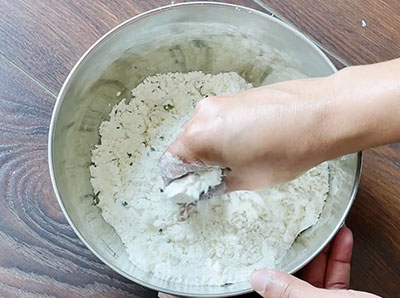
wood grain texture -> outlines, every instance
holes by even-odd
[[[400,297],[400,210],[400,144],[394,144],[364,151],[364,159],[363,174],[357,198],[347,221],[348,226],[353,230],[355,241],[352,264],[352,288],[375,293],[384,297]]]
[[[47,155],[47,142],[48,128],[55,98],[33,81],[6,59],[0,55],[0,297],[8,298],[19,297],[157,297],[154,293],[129,281],[116,273],[98,260],[83,244],[74,233],[61,212],[51,186],[48,170]]]
[[[102,298],[131,297],[157,297],[156,293],[135,284],[116,273],[98,260],[77,237],[61,212],[52,189],[48,172],[47,155],[47,140],[48,128],[56,94],[74,64],[89,46],[106,32],[123,21],[143,11],[170,3],[166,1],[32,1],[24,0],[10,1],[0,1],[0,126],[0,298],[41,297],[98,297]],[[258,7],[250,1],[233,1],[228,2]]]
[[[69,72],[82,55],[97,39],[122,22],[142,12],[171,3],[171,1],[164,0],[145,1],[141,0],[136,1],[80,0],[67,0],[63,1],[51,0],[1,0],[0,5],[0,53],[2,53],[49,88],[52,92],[57,93]],[[260,7],[251,0],[231,0],[223,2],[246,5],[255,8]],[[176,3],[188,1],[172,1]]]
[[[72,0],[61,1],[51,0],[1,0],[0,5],[0,52],[11,59],[13,63],[2,57],[0,65],[0,297],[155,297],[154,293],[136,285],[121,277],[103,264],[85,248],[69,226],[59,208],[50,185],[47,167],[47,131],[54,98],[51,94],[57,94],[64,80],[75,63],[88,47],[106,32],[123,21],[143,11],[170,3],[165,0],[140,1]],[[355,245],[352,276],[352,285],[357,289],[370,291],[388,297],[399,297],[400,263],[400,203],[398,198],[400,175],[400,146],[394,145],[370,150],[365,153],[364,171],[360,191],[348,221],[355,235]],[[308,34],[351,64],[361,64],[389,59],[400,56],[400,2],[396,0],[331,1],[315,0],[262,0],[268,5]],[[251,0],[233,0],[227,2],[260,8]],[[361,27],[362,18],[366,21],[367,27]],[[18,69],[14,63],[24,70]]]
[[[358,0],[354,1],[338,0],[257,0],[256,2],[263,3],[282,16],[294,25],[350,64],[362,64],[378,62],[400,57],[400,0]],[[365,21],[366,26],[362,28],[362,20]]]
[[[400,145],[395,144],[365,151],[362,180],[357,198],[348,219],[348,225],[353,231],[355,242],[352,265],[351,285],[355,289],[372,292],[385,297],[400,297],[400,229]],[[261,0],[271,9],[281,15],[330,50],[351,64],[365,64],[387,60],[400,57],[400,1],[395,0],[375,1],[377,0],[353,1],[337,0],[333,1],[313,0]],[[360,23],[364,19],[367,26],[363,28]],[[334,65],[341,69],[340,63]]]

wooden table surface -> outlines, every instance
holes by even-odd
[[[109,0],[0,0],[0,297],[156,297],[155,293],[131,282],[115,273],[101,262],[87,249],[70,228],[59,207],[52,189],[48,172],[47,149],[48,128],[54,102],[62,84],[72,67],[83,53],[96,39],[121,22],[143,11],[170,3],[170,1]],[[400,297],[400,146],[395,144],[365,151],[363,175],[357,199],[347,222],[354,233],[355,241],[352,274],[352,287],[388,297]],[[336,57],[335,62],[341,68],[341,62],[352,65],[383,61],[400,56],[400,0],[262,0],[238,0],[228,2],[245,5],[264,11],[272,11],[304,32]],[[363,20],[367,26],[361,26]]]

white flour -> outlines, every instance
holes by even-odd
[[[203,193],[207,193],[210,189],[219,185],[222,183],[222,168],[215,167],[204,170],[195,173],[191,173],[179,179],[172,181],[165,189],[165,197],[177,203],[186,203],[186,204],[198,201]]]
[[[184,220],[179,214],[179,206],[172,200],[167,200],[157,166],[158,160],[167,147],[175,138],[185,120],[189,118],[197,101],[206,96],[236,93],[252,86],[235,73],[224,73],[216,75],[207,75],[201,72],[192,72],[186,74],[176,73],[161,74],[148,78],[134,89],[129,103],[124,99],[112,109],[109,121],[104,121],[100,127],[101,142],[92,152],[91,181],[95,193],[99,192],[99,207],[106,222],[113,226],[125,245],[131,262],[146,272],[153,272],[158,278],[194,285],[220,285],[248,280],[253,269],[276,268],[299,233],[316,222],[326,200],[329,186],[327,164],[323,164],[309,171],[301,177],[287,184],[254,192],[242,191],[198,202],[197,210]]]

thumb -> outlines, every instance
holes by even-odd
[[[357,292],[350,290],[329,290],[316,288],[305,282],[286,273],[274,270],[261,270],[253,273],[251,277],[251,284],[253,289],[264,298],[325,298],[377,298],[378,296],[362,292]]]
[[[176,179],[184,176],[189,173],[198,172],[208,167],[199,159],[195,157],[195,153],[193,151],[193,146],[197,147],[196,146],[194,141],[187,137],[187,133],[183,132],[168,148],[166,152],[162,155],[158,162],[158,166],[162,177],[166,186],[171,182]]]
[[[158,167],[160,171],[160,174],[163,179],[166,186],[171,182],[176,179],[182,177],[187,174],[200,171],[207,168],[205,164],[201,162],[196,162],[188,163],[182,160],[180,157],[172,155],[169,151],[166,151],[161,157],[158,162]]]

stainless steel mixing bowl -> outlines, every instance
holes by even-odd
[[[106,264],[122,275],[139,284],[161,291],[184,296],[207,297],[231,296],[252,291],[246,276],[242,282],[224,286],[203,286],[178,284],[162,280],[147,272],[142,271],[129,261],[123,244],[113,229],[102,218],[100,209],[93,205],[90,195],[93,191],[89,181],[90,149],[99,142],[98,128],[101,121],[107,118],[112,106],[124,97],[128,97],[131,90],[146,77],[160,72],[201,70],[210,73],[225,71],[236,71],[256,86],[266,82],[271,77],[278,81],[280,71],[288,65],[311,77],[324,76],[334,73],[336,69],[318,47],[300,33],[277,19],[251,9],[226,4],[197,2],[167,6],[141,14],[123,23],[105,35],[86,52],[73,69],[64,84],[57,100],[50,127],[49,146],[49,160],[52,182],[60,205],[66,217],[76,233],[89,249]],[[360,178],[361,154],[353,154],[330,162],[331,179],[330,197],[317,225],[300,235],[282,263],[281,269],[293,273],[310,261],[333,237],[344,220],[354,199]],[[122,96],[115,96],[121,90]]]

